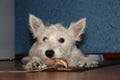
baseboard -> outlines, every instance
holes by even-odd
[[[104,60],[120,60],[120,53],[94,53],[96,54],[87,53],[87,55],[103,55]],[[22,54],[18,54],[20,55],[15,55],[15,60],[20,60],[24,57],[28,55]]]
[[[15,60],[20,60],[24,57],[28,55],[23,54],[18,54],[20,55],[15,55]]]
[[[104,60],[120,60],[120,53],[105,53],[104,55],[103,53]]]

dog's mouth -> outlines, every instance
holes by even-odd
[[[67,60],[66,60],[63,58],[50,58],[46,59],[45,63],[47,66],[51,66],[62,67],[67,68],[68,67],[68,63]]]
[[[45,64],[49,66],[56,64],[55,63],[55,61],[53,59],[49,58],[47,60],[46,58]]]

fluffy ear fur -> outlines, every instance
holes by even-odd
[[[44,24],[43,24],[42,20],[41,20],[33,15],[31,13],[29,16],[29,22],[31,29],[30,27],[32,34],[33,32],[34,37],[36,37],[36,35],[39,30],[39,29],[43,29],[44,28]]]
[[[86,24],[86,18],[83,18],[81,19],[76,22],[71,24],[69,28],[70,31],[74,34],[76,42],[77,41],[81,40],[80,39],[81,34],[85,32],[84,31]]]

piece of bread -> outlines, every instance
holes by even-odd
[[[57,67],[61,67],[68,68],[68,63],[65,59],[61,58],[52,58],[55,62],[57,66]]]

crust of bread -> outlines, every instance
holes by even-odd
[[[63,58],[51,58],[55,61],[56,65],[66,67],[64,68],[68,68],[68,62]]]

